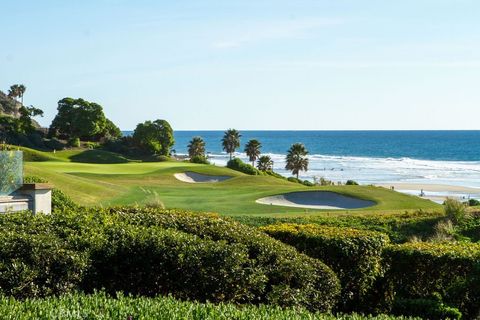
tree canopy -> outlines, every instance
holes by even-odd
[[[173,131],[169,123],[165,120],[159,120],[152,121],[146,121],[143,123],[138,124],[133,134],[133,138],[142,150],[147,153],[169,156],[171,147],[174,145],[174,140]]]
[[[58,102],[58,112],[51,125],[49,131],[51,136],[57,136],[62,138],[71,139],[79,138],[83,140],[99,140],[105,137],[119,137],[121,134],[120,130],[110,121],[105,116],[102,106],[96,103],[87,101],[83,99],[64,98]]]

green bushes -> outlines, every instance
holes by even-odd
[[[260,228],[265,232],[275,238],[294,247],[312,257],[317,258],[324,262],[334,270],[340,278],[342,286],[342,296],[339,308],[343,311],[371,311],[369,307],[370,302],[365,299],[370,299],[369,294],[377,279],[383,275],[384,269],[382,262],[382,252],[389,240],[386,235],[376,232],[344,228],[339,228],[308,224],[310,225],[280,224]]]
[[[452,319],[461,319],[462,315],[458,309],[447,306],[440,300],[438,298],[426,299],[404,299],[400,298],[395,301],[392,312],[393,314],[406,315],[410,315],[419,316],[423,318],[434,320]]]
[[[192,163],[203,164],[211,164],[205,156],[198,155],[190,158],[190,162]]]
[[[79,138],[77,137],[75,138],[70,138],[67,143],[69,147],[78,147],[76,148],[80,147],[81,143]]]
[[[398,299],[428,299],[434,295],[440,295],[446,305],[458,308],[466,318],[473,318],[480,314],[480,244],[464,243],[441,243],[413,242],[388,247],[385,251],[385,258],[390,267],[385,277],[389,284],[391,292],[396,292]]]
[[[49,295],[57,295],[69,292],[77,287],[87,267],[86,255],[69,249],[66,243],[54,236],[45,233],[41,234],[15,233],[11,232],[7,233],[1,232],[0,237],[0,289],[2,293],[19,298],[32,297],[41,297]]]
[[[345,184],[346,185],[359,185],[356,181],[352,180],[347,180]]]
[[[227,167],[233,170],[239,171],[249,175],[261,175],[262,173],[257,169],[251,165],[249,164],[244,163],[241,159],[237,158],[233,158],[227,162]]]
[[[328,310],[335,304],[339,289],[339,285],[335,275],[326,265],[319,261],[297,253],[294,249],[281,243],[254,229],[237,223],[212,216],[194,215],[186,213],[180,214],[174,211],[164,211],[161,215],[153,209],[131,208],[110,209],[111,212],[117,214],[130,224],[138,224],[148,227],[154,226],[181,231],[204,239],[208,239],[216,242],[226,241],[229,245],[244,245],[248,250],[248,262],[246,266],[255,270],[255,277],[262,279],[262,284],[257,286],[250,302],[256,302],[291,306],[300,305],[312,310]]]
[[[339,283],[333,271],[320,261],[308,257],[252,228],[211,215],[197,215],[174,211],[163,211],[151,208],[113,208],[109,209],[77,209],[85,212],[66,211],[48,216],[19,213],[0,216],[0,293],[17,296],[23,298],[65,293],[74,290],[89,292],[104,288],[110,293],[121,291],[138,295],[153,296],[159,294],[169,294],[182,299],[195,299],[201,301],[271,304],[287,307],[298,306],[317,311],[329,311],[335,305],[339,292]]]

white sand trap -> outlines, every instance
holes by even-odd
[[[376,203],[372,201],[364,200],[339,194],[334,192],[322,191],[307,191],[303,192],[295,192],[267,197],[256,200],[256,202],[262,204],[282,206],[315,209],[332,209],[337,210],[366,208],[375,205]]]
[[[175,178],[183,182],[190,183],[215,183],[219,182],[224,181],[231,178],[231,176],[220,176],[208,175],[192,172],[186,172],[182,173],[178,173],[174,174]]]

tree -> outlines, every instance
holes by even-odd
[[[23,104],[23,96],[26,90],[26,86],[22,85],[15,84],[11,86],[10,87],[9,91],[7,95],[15,101],[14,112],[15,117],[18,117],[20,110],[20,108]],[[18,103],[19,105],[18,97],[21,97],[22,101],[21,105],[19,107]]]
[[[15,84],[15,85],[10,86],[10,88],[8,92],[8,96],[16,101],[17,101],[17,99],[20,95],[20,89],[19,85]]]
[[[18,85],[18,94],[21,100],[21,103],[23,107],[23,101],[24,95],[26,91],[26,86],[22,84]]]
[[[261,171],[272,171],[273,169],[273,162],[270,156],[266,155],[259,157],[258,161],[257,162],[257,168]]]
[[[299,143],[294,143],[288,151],[286,158],[286,164],[285,169],[292,171],[292,174],[296,175],[298,180],[300,170],[301,171],[307,171],[309,162],[308,157],[307,159],[308,152],[303,144]]]
[[[87,101],[82,99],[64,98],[58,102],[58,112],[51,125],[49,130],[50,136],[58,136],[67,139],[72,139],[79,138],[83,140],[97,140],[102,137],[107,125],[107,121],[102,106],[96,103]]]
[[[245,150],[244,150],[252,163],[252,166],[255,166],[255,162],[259,156],[261,152],[260,153],[261,144],[258,140],[254,139],[250,140],[249,140],[245,147]]]
[[[44,112],[40,109],[32,106],[27,107],[21,106],[20,111],[20,116],[18,120],[19,124],[18,129],[20,134],[21,133],[26,134],[31,133],[35,130],[35,126],[33,124],[32,118],[38,116],[44,117],[43,116]]]
[[[189,142],[188,149],[189,156],[190,158],[199,157],[205,157],[205,144],[204,140],[201,137],[197,136],[192,138],[193,139]]]
[[[240,136],[241,138],[240,132],[234,129],[228,129],[224,134],[222,141],[223,150],[228,153],[229,153],[230,157],[230,161],[232,158],[232,156],[235,151],[239,146],[240,148]]]
[[[169,123],[165,120],[156,120],[154,121],[147,121],[143,123],[138,124],[133,134],[133,138],[137,145],[143,150],[152,154],[157,154],[167,156],[169,156],[171,147],[174,145],[173,131]]]

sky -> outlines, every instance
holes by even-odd
[[[480,129],[480,1],[476,0],[292,0],[186,1],[42,0],[0,1],[2,16],[0,23],[0,90],[7,91],[12,83],[26,84],[25,103],[42,108],[46,115],[38,121],[47,127],[55,115],[58,100],[64,97],[79,97],[101,104],[107,116],[123,130],[133,130],[138,122],[166,118],[175,130],[222,130],[228,128],[247,130],[390,130]]]

